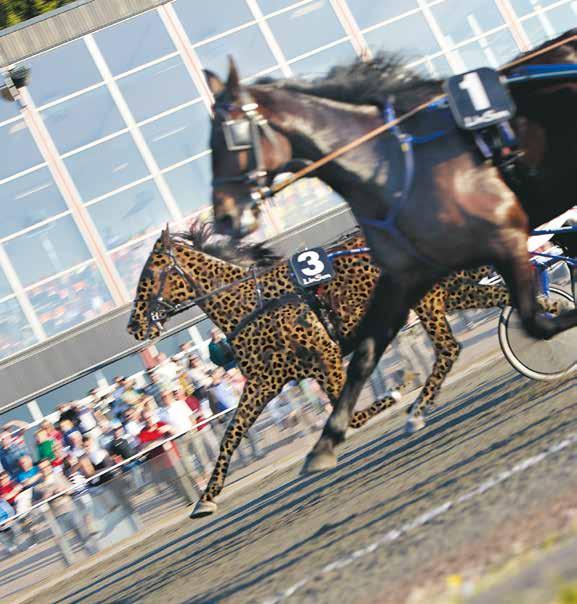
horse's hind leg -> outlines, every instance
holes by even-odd
[[[405,429],[407,434],[411,434],[425,427],[424,413],[428,407],[432,405],[443,383],[460,354],[461,346],[454,337],[446,315],[445,302],[446,293],[442,286],[438,286],[427,294],[415,309],[423,327],[430,338],[435,352],[435,360],[432,370],[425,383],[417,399],[411,406]]]
[[[253,382],[249,380],[245,385],[237,409],[224,434],[220,447],[219,455],[212,474],[203,494],[190,515],[191,519],[213,514],[218,509],[214,500],[219,495],[223,488],[231,458],[244,436],[257,419],[268,402],[278,393],[261,382]]]
[[[332,346],[329,346],[322,356],[321,365],[316,373],[311,374],[328,397],[333,406],[341,393],[346,379],[346,375],[343,364],[341,349],[334,341],[328,340]],[[380,413],[397,403],[400,397],[388,396],[374,402],[366,408],[354,412],[349,425],[352,429],[357,429],[363,426],[371,419]]]
[[[411,301],[407,295],[407,286],[396,281],[384,274],[377,282],[371,302],[358,330],[358,344],[348,367],[346,383],[322,432],[320,439],[307,457],[303,473],[320,471],[334,467],[336,463],[334,447],[345,439],[345,432],[350,423],[353,410],[366,380],[371,374],[387,345],[391,342],[406,319]]]

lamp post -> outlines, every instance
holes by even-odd
[[[19,101],[21,105],[19,89],[27,85],[29,81],[30,70],[26,65],[21,65],[4,71],[0,80],[0,96],[5,100],[10,102]]]

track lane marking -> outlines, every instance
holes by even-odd
[[[456,506],[469,501],[483,494],[514,476],[523,472],[537,465],[547,458],[577,443],[577,431],[542,452],[516,463],[510,470],[505,470],[481,483],[477,487],[426,512],[399,527],[388,531],[370,544],[351,553],[341,557],[326,565],[316,572],[304,577],[285,590],[264,600],[262,604],[278,604],[285,601],[312,581],[317,579],[330,572],[343,568],[373,552],[383,546],[394,542],[407,533],[426,524]]]

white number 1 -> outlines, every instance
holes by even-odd
[[[462,90],[466,90],[476,111],[482,111],[488,109],[491,105],[490,101],[477,72],[466,73],[459,86]]]

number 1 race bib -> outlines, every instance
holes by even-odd
[[[302,287],[314,287],[331,280],[334,276],[334,270],[331,261],[326,252],[323,248],[318,247],[306,250],[293,255],[289,262],[298,285]]]
[[[507,88],[503,84],[499,74],[491,68],[479,68],[479,69],[451,77],[445,82],[444,89],[447,94],[450,108],[457,125],[464,129],[473,130],[489,126],[512,118],[515,112],[515,106]]]

